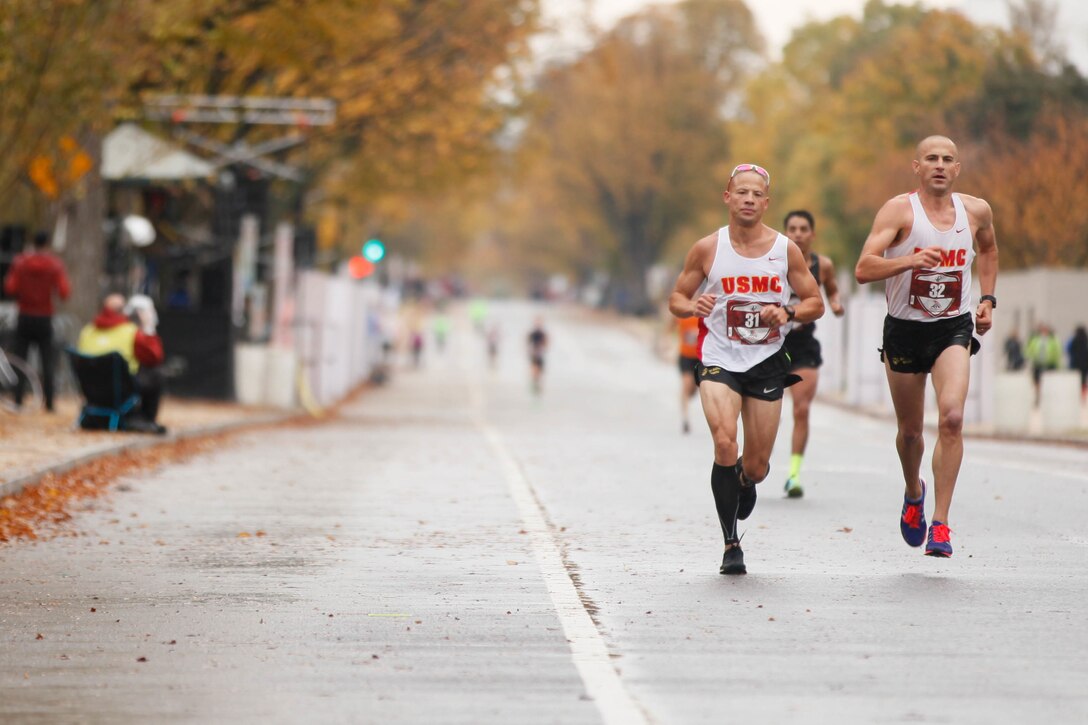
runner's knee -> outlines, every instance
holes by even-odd
[[[764,457],[746,454],[743,460],[743,473],[748,482],[755,484],[759,483],[767,477],[770,468],[768,458]]]
[[[909,425],[901,426],[899,430],[899,436],[903,443],[909,445],[921,443],[923,438],[923,427],[920,425]]]
[[[962,434],[963,422],[963,411],[956,409],[952,410],[941,412],[938,427],[939,433],[943,436],[958,436]]]
[[[714,443],[715,457],[715,461],[722,465],[728,465],[727,462],[736,460],[738,453],[738,447],[735,439],[727,436],[715,436]]]

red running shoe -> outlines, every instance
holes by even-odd
[[[934,520],[929,530],[928,541],[926,546],[925,555],[944,558],[950,558],[953,553],[953,549],[950,543],[950,530],[946,524]]]
[[[924,479],[919,479],[922,486],[922,496],[918,499],[913,501],[905,497],[901,517],[901,534],[910,547],[918,547],[925,543],[927,530],[924,509],[926,486]]]

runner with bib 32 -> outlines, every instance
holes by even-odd
[[[979,348],[972,331],[984,334],[991,328],[999,261],[991,208],[985,200],[951,191],[961,167],[955,143],[943,136],[930,136],[918,144],[912,167],[919,180],[919,190],[889,199],[878,213],[854,271],[859,284],[884,280],[888,307],[881,351],[897,421],[896,445],[906,488],[900,520],[901,535],[910,546],[924,546],[927,556],[951,557],[949,511],[963,455],[962,424],[970,370],[970,356]],[[931,373],[938,403],[938,436],[932,460],[935,504],[928,536],[924,509],[927,486],[920,473],[924,449],[923,428],[926,382]],[[977,259],[981,296],[972,322],[971,265]]]

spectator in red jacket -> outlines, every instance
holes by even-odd
[[[54,356],[52,319],[54,312],[54,294],[64,301],[70,294],[70,285],[66,270],[61,260],[47,249],[49,237],[45,232],[38,232],[34,237],[32,250],[16,257],[4,281],[4,288],[7,295],[17,300],[18,316],[13,351],[18,356],[26,360],[31,344],[36,345],[41,362],[43,389],[47,411],[54,411]],[[16,403],[21,404],[23,390],[17,390]]]

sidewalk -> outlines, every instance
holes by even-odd
[[[298,413],[270,408],[244,406],[230,402],[191,400],[168,397],[163,402],[160,422],[170,430],[167,436],[144,434],[80,430],[75,425],[80,403],[76,397],[62,397],[57,400],[55,413],[38,412],[19,415],[0,414],[0,498],[18,493],[26,486],[34,483],[47,473],[59,473],[104,455],[129,450],[138,450],[203,434],[212,433],[246,425],[281,421]]]

